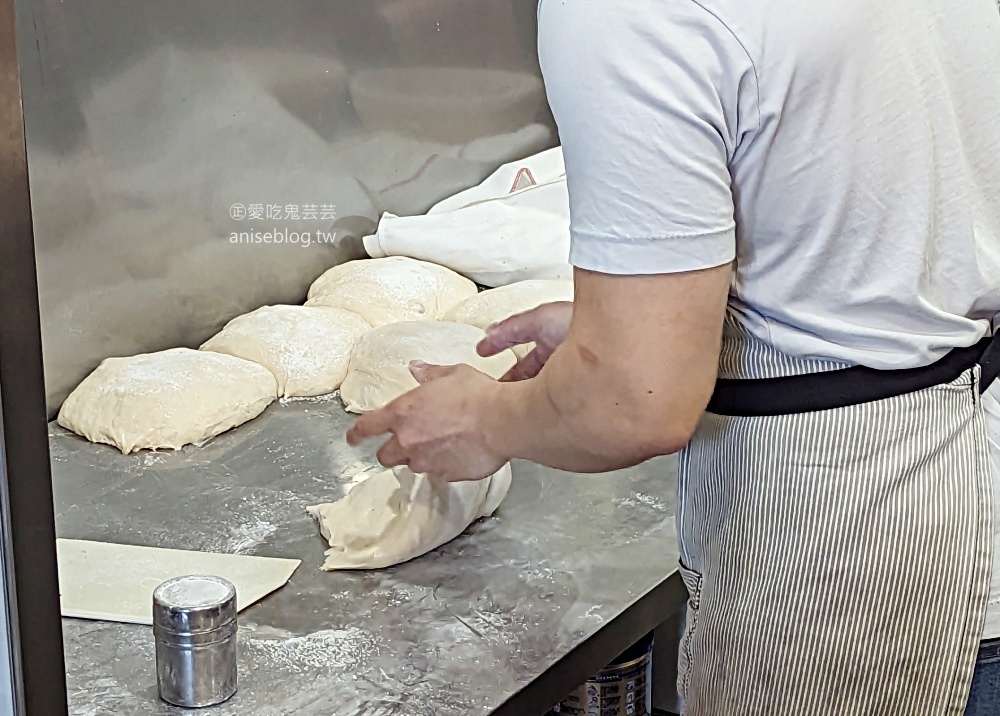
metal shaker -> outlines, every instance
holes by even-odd
[[[173,705],[190,708],[206,707],[222,703],[232,697],[237,689],[237,615],[235,587],[229,581],[213,576],[187,576],[169,580],[159,585],[153,592],[153,628],[155,643],[157,680],[160,698]]]

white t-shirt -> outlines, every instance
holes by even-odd
[[[994,0],[692,0],[541,0],[539,7],[539,55],[551,107],[560,132],[569,186],[573,264],[604,273],[641,274],[677,272],[717,266],[737,259],[731,299],[751,333],[791,355],[895,370],[929,364],[954,347],[971,345],[988,332],[990,319],[1000,311],[1000,19]]]
[[[1000,15],[991,0],[653,0],[542,0],[539,7],[539,53],[550,103],[559,128],[567,170],[572,220],[572,263],[604,273],[666,273],[717,266],[738,258],[733,294],[752,333],[791,355],[898,369],[929,364],[954,347],[971,345],[984,335],[1000,304]]]

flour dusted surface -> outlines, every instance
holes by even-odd
[[[473,282],[449,269],[430,263],[403,257],[353,260],[333,267],[317,279],[309,289],[307,306],[326,306],[355,311],[375,327],[401,321],[435,321],[450,308],[478,292]]]
[[[377,569],[392,566],[420,556],[450,541],[461,534],[475,520],[492,515],[507,493],[512,478],[509,463],[492,477],[472,482],[447,482],[434,480],[403,467],[373,472],[339,501],[307,508],[309,513],[318,520],[321,532],[330,545],[323,570],[353,569]]]
[[[348,374],[341,386],[340,396],[349,412],[360,413],[378,409],[418,385],[409,370],[410,363],[416,360],[442,365],[467,364],[498,379],[514,365],[516,358],[510,350],[489,358],[480,357],[476,351],[476,345],[486,334],[481,329],[465,324],[449,322],[403,322],[377,327],[360,338],[352,355]]]
[[[178,449],[187,444],[200,443],[256,417],[277,397],[277,383],[270,371],[256,363],[227,355],[184,348],[176,348],[156,353],[142,354],[126,358],[108,358],[71,393],[59,411],[58,424],[94,442],[110,444],[127,454],[140,449]]]
[[[264,307],[230,321],[221,332],[201,346],[201,350],[227,354],[259,363],[271,371],[277,379],[279,397],[313,397],[333,392],[339,387],[347,373],[351,353],[357,340],[372,326],[356,313],[336,308],[279,305]]]

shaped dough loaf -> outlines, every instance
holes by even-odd
[[[492,477],[476,482],[448,482],[433,480],[402,467],[374,472],[339,501],[307,508],[308,513],[318,520],[321,533],[329,544],[323,569],[328,571],[350,569],[379,569],[399,564],[420,556],[450,541],[464,532],[467,527],[479,518],[491,516],[507,493],[511,482],[511,469],[509,463]]]
[[[201,350],[227,354],[259,363],[271,371],[277,380],[279,397],[308,397],[328,394],[336,390],[346,376],[352,350],[358,339],[372,327],[369,323],[353,312],[334,308],[280,305],[264,307],[230,321],[221,332],[201,346]]]
[[[450,309],[442,316],[442,320],[470,324],[485,331],[489,326],[519,313],[528,311],[546,303],[572,301],[574,297],[574,287],[572,279],[540,279],[523,281],[484,291],[458,304]],[[516,346],[511,350],[521,359],[533,348],[533,344]]]
[[[375,327],[402,321],[437,321],[446,310],[477,293],[477,287],[473,282],[449,269],[430,263],[404,257],[352,260],[332,268],[319,277],[309,288],[307,306],[327,306],[354,311]]]
[[[341,386],[340,395],[348,412],[361,413],[378,409],[417,386],[409,368],[411,362],[417,360],[440,365],[467,364],[495,378],[499,378],[515,364],[516,356],[508,350],[496,356],[484,358],[477,354],[476,345],[485,335],[484,331],[466,324],[446,322],[403,322],[386,325],[372,330],[359,339],[352,354],[348,373]]]
[[[256,417],[277,397],[276,379],[266,368],[253,362],[227,355],[184,348],[176,348],[160,352],[105,360],[67,397],[58,415],[60,425],[92,441],[116,446],[125,454],[141,449],[178,449],[187,444],[200,443]]]

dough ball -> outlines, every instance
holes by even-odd
[[[501,287],[486,290],[461,302],[444,313],[442,320],[469,324],[485,330],[492,324],[547,303],[556,302],[573,301],[573,280],[560,279],[558,280],[527,280]]]
[[[92,441],[117,446],[125,455],[140,449],[178,449],[188,444],[198,444],[256,417],[277,397],[275,377],[265,368],[253,362],[226,355],[183,348],[123,358],[107,358],[74,390],[63,404],[58,417],[60,425]]]
[[[512,471],[509,462],[502,470],[494,474],[489,481],[489,489],[480,512],[482,517],[489,517],[493,515],[507,495],[512,483]]]
[[[477,519],[491,515],[504,497],[511,482],[511,469],[509,463],[491,477],[477,482],[448,482],[433,480],[402,467],[374,472],[337,502],[309,507],[307,511],[318,520],[321,532],[330,545],[323,568],[327,571],[349,569],[379,569],[399,564],[420,556],[454,539]]]
[[[42,296],[42,318],[41,322],[48,411],[53,417],[68,394],[108,356],[125,356],[155,351],[182,345],[188,340],[191,313],[201,306],[164,279],[114,281],[96,289],[81,291],[71,296]]]
[[[487,290],[469,298],[445,312],[441,320],[466,323],[485,330],[491,325],[517,314],[528,311],[546,303],[572,301],[574,297],[573,281],[568,279],[546,280],[541,279],[523,281]],[[512,348],[519,359],[523,357],[532,349],[533,343]]]
[[[360,338],[353,352],[348,373],[341,386],[340,396],[349,412],[360,413],[378,409],[419,385],[409,371],[410,362],[417,360],[439,365],[467,364],[497,379],[511,368],[517,360],[510,350],[489,358],[480,357],[475,350],[477,344],[485,335],[484,331],[466,324],[446,322],[403,322],[377,327]]]
[[[363,318],[349,311],[331,308],[280,305],[264,307],[230,321],[221,332],[201,346],[201,350],[223,353],[259,363],[271,371],[276,377],[279,397],[308,397],[328,394],[336,390],[346,376],[352,350],[358,339],[372,327]]]
[[[334,267],[318,278],[309,289],[307,306],[321,305],[355,311],[375,327],[402,321],[437,321],[446,310],[477,293],[477,288],[473,282],[449,269],[430,263],[404,257],[387,258],[354,260]]]

